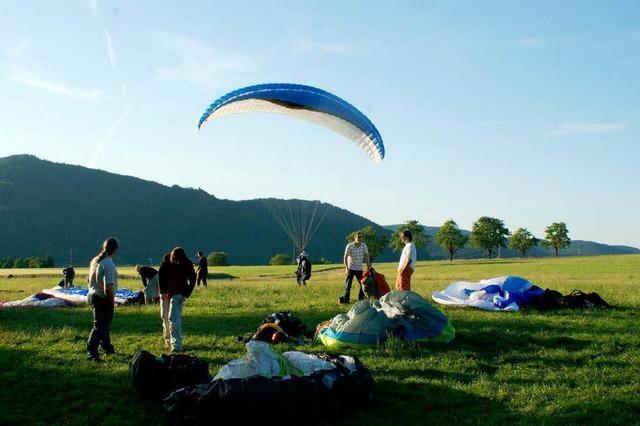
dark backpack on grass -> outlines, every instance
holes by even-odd
[[[525,306],[529,308],[540,309],[538,310],[558,309],[564,307],[563,302],[563,296],[560,292],[550,289],[546,289],[543,294],[537,295],[528,300]]]
[[[142,399],[159,401],[175,390],[183,387],[210,382],[211,378],[209,372],[208,363],[198,358],[183,354],[163,355],[159,358],[145,350],[139,349],[134,355],[129,365],[129,369],[133,384]]]
[[[568,295],[563,297],[563,305],[569,308],[609,308],[610,306],[607,302],[602,299],[598,294],[594,292],[590,293],[585,293],[580,290],[574,290]]]
[[[307,335],[307,325],[301,321],[298,317],[288,312],[277,312],[269,315],[262,321],[261,325],[269,323],[275,323],[279,320],[278,324],[288,336],[297,337],[301,337]]]

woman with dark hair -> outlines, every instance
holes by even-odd
[[[109,238],[102,244],[102,251],[90,262],[88,278],[88,302],[93,312],[93,326],[87,344],[87,359],[99,361],[98,346],[102,348],[106,354],[111,354],[115,351],[110,339],[110,325],[112,321],[114,312],[114,299],[117,286],[117,271],[113,259],[119,248],[118,241],[114,238]]]
[[[185,251],[180,247],[176,247],[169,253],[165,255],[159,269],[159,284],[161,296],[161,316],[163,323],[163,335],[166,349],[175,352],[182,352],[183,348],[182,346],[181,323],[182,311],[185,299],[190,296],[194,288],[196,281],[196,276],[192,262],[186,255]]]

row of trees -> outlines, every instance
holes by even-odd
[[[435,236],[435,243],[448,253],[451,261],[457,252],[466,246],[470,246],[484,250],[490,259],[495,251],[507,247],[519,251],[522,257],[526,257],[527,253],[531,248],[540,244],[545,247],[553,248],[556,256],[559,250],[570,246],[571,242],[566,224],[562,222],[553,223],[545,229],[545,239],[541,241],[533,236],[531,232],[525,228],[519,228],[512,234],[506,227],[501,219],[483,216],[473,223],[471,232],[468,236],[460,229],[454,220],[448,220],[440,227]],[[372,259],[381,255],[388,246],[394,251],[402,250],[403,245],[399,233],[407,229],[413,233],[413,241],[417,248],[425,247],[433,238],[426,234],[423,226],[417,221],[411,220],[399,227],[398,232],[393,233],[390,239],[385,235],[377,235],[373,227],[367,226],[361,230],[362,236],[368,247],[369,253]],[[346,236],[346,241],[353,241],[355,232]]]
[[[473,223],[470,236],[465,235],[459,228],[455,221],[447,220],[439,229],[435,237],[436,243],[448,253],[450,261],[458,251],[468,245],[484,250],[490,259],[495,250],[507,247],[519,251],[522,257],[526,257],[527,253],[531,248],[540,244],[544,247],[553,248],[557,257],[559,250],[570,246],[571,242],[566,224],[562,222],[553,223],[546,227],[544,240],[540,241],[527,228],[519,228],[512,234],[501,219],[484,216]],[[417,232],[423,232],[420,225],[413,220],[404,225]]]
[[[538,240],[527,228],[519,228],[512,234],[501,219],[484,216],[473,223],[471,232],[468,236],[460,229],[455,221],[451,219],[446,221],[438,230],[435,236],[435,243],[441,247],[449,256],[449,260],[453,260],[456,253],[465,247],[470,246],[484,250],[489,258],[499,249],[508,247],[517,251],[525,258],[530,249],[540,244],[544,247],[553,248],[557,257],[559,250],[569,247],[571,242],[566,224],[562,222],[553,223],[545,228],[545,240]],[[411,220],[399,227],[398,232],[392,233],[390,239],[387,234],[378,235],[372,226],[367,226],[359,231],[362,235],[362,239],[366,242],[371,260],[379,257],[388,246],[394,251],[401,251],[404,245],[400,238],[400,232],[406,230],[412,231],[413,241],[417,248],[425,247],[432,240],[431,236],[426,234],[424,226],[417,221]],[[216,266],[228,266],[228,255],[224,252],[212,252],[207,257],[209,265]],[[287,265],[292,264],[292,258],[286,254],[276,254],[269,261],[269,265]],[[347,243],[353,241],[355,231],[346,236]],[[325,258],[313,263],[326,263]]]
[[[0,258],[0,268],[50,268],[55,266],[53,257],[49,256],[43,256],[41,257],[19,257],[14,259],[10,257],[4,258]]]

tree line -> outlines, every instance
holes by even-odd
[[[50,268],[55,266],[53,257],[49,256],[43,256],[39,257],[24,257],[12,258],[10,257],[0,258],[0,268]]]
[[[558,257],[558,251],[570,246],[571,242],[568,229],[564,222],[555,222],[545,228],[545,240],[539,240],[527,229],[522,227],[511,233],[501,219],[484,216],[473,222],[471,233],[467,235],[460,229],[455,221],[451,219],[447,220],[438,230],[435,236],[435,243],[448,253],[449,260],[453,260],[456,253],[464,247],[469,246],[484,250],[488,258],[501,248],[508,248],[516,250],[525,258],[531,248],[538,245],[554,249],[554,253]],[[426,234],[423,226],[417,220],[405,221],[390,238],[386,235],[377,235],[373,227],[369,226],[360,230],[363,239],[366,243],[372,259],[382,254],[388,245],[394,252],[402,249],[403,245],[399,235],[403,230],[409,230],[413,235],[413,241],[417,248],[425,247],[433,238]],[[347,241],[353,241],[354,232],[346,236]]]
[[[554,249],[554,253],[558,257],[559,250],[570,247],[571,241],[566,223],[562,222],[554,222],[545,228],[545,239],[539,240],[527,229],[522,227],[511,233],[502,220],[497,218],[483,216],[473,223],[471,232],[468,236],[461,230],[453,219],[447,220],[438,230],[435,234],[435,243],[447,253],[451,261],[458,251],[468,246],[474,247],[485,251],[487,258],[491,258],[501,248],[509,248],[518,251],[522,257],[526,257],[529,250],[538,245]],[[378,235],[372,225],[348,234],[345,238],[347,242],[353,241],[355,232],[361,232],[363,241],[366,242],[371,260],[378,257],[389,247],[394,251],[401,251],[404,245],[399,236],[400,232],[408,229],[413,235],[413,241],[417,248],[423,248],[434,238],[426,233],[423,225],[415,220],[409,220],[399,227],[396,233]],[[223,252],[213,252],[208,257],[209,265],[218,266],[228,266],[228,254]],[[273,256],[269,261],[269,265],[287,265],[293,263],[293,259],[287,254],[280,253]],[[311,263],[331,263],[323,258]]]

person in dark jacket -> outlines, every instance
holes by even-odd
[[[296,262],[298,266],[296,273],[297,281],[298,286],[306,286],[306,281],[310,279],[311,275],[311,263],[307,256],[305,251],[303,250],[296,259]]]
[[[208,262],[202,251],[198,251],[197,254],[198,264],[197,262],[196,277],[196,282],[198,286],[202,283],[206,288],[207,284],[208,266]]]
[[[192,262],[186,255],[184,249],[180,247],[176,247],[169,253],[165,255],[160,266],[158,275],[161,298],[161,316],[163,323],[163,335],[166,349],[175,352],[183,352],[181,326],[181,321],[183,306],[185,301],[191,294],[194,288],[196,280],[195,272]]]
[[[62,287],[72,287],[74,286],[73,282],[75,277],[75,271],[74,267],[71,265],[62,270],[63,276],[64,274],[64,281],[63,279],[64,286]]]

